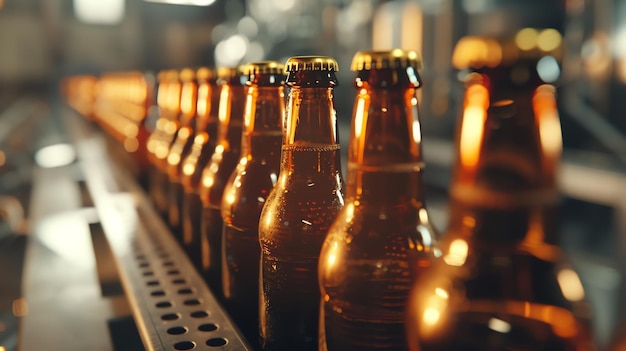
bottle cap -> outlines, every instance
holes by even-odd
[[[417,52],[409,50],[395,49],[394,50],[384,51],[361,51],[356,53],[353,58],[350,70],[355,71],[377,69],[399,69],[413,67],[418,70],[422,68],[422,58]]]
[[[216,77],[216,73],[214,69],[207,67],[201,67],[197,69],[196,74],[197,79],[201,81],[205,81],[214,80]]]
[[[246,65],[245,72],[247,75],[262,74],[283,74],[284,70],[283,64],[275,61],[261,61],[257,62],[251,62]]]
[[[166,74],[166,80],[170,82],[177,81],[179,80],[179,72],[176,70],[168,70]]]
[[[476,36],[468,36],[461,38],[455,47],[452,57],[452,63],[455,68],[460,69],[471,68],[476,69],[488,67],[492,68],[497,66],[508,65],[520,60],[525,60],[536,61],[546,56],[551,56],[558,60],[561,59],[563,46],[561,34],[557,30],[550,28],[545,29],[525,28],[517,32],[515,35],[503,38]]]
[[[235,78],[239,76],[245,75],[245,68],[244,64],[236,67],[219,67],[217,73],[217,75],[218,79],[225,80],[229,80]]]
[[[325,56],[296,56],[288,59],[285,65],[285,72],[306,71],[338,71],[338,65],[335,59]]]
[[[195,72],[193,69],[189,68],[185,68],[180,71],[180,78],[181,82],[187,82],[191,81],[195,79]]]

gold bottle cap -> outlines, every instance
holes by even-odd
[[[183,82],[187,82],[191,81],[195,79],[195,72],[193,69],[189,68],[185,68],[180,71],[180,80]]]
[[[260,61],[258,62],[251,62],[246,65],[245,71],[247,75],[258,74],[281,74],[284,72],[284,68],[283,64],[275,61]]]
[[[162,82],[166,80],[167,78],[168,72],[166,70],[162,70],[158,72],[156,77],[158,82]],[[108,75],[104,75],[107,76],[108,78]]]
[[[455,47],[452,57],[452,63],[454,67],[458,69],[471,68],[477,69],[487,67],[495,67],[501,65],[507,65],[520,59],[533,60],[538,60],[548,55],[560,60],[562,56],[562,36],[557,30],[550,28],[545,29],[525,28],[518,31],[515,35],[504,38],[497,38],[478,36],[467,36],[460,39]]]
[[[399,69],[413,67],[418,70],[422,68],[422,59],[420,54],[415,51],[398,49],[387,51],[361,51],[356,53],[353,58],[351,66],[351,70],[354,71],[389,68],[390,69]]]
[[[216,73],[214,69],[207,67],[199,67],[196,72],[196,76],[198,80],[205,81],[212,80],[216,78]]]
[[[166,80],[171,82],[180,80],[179,79],[179,72],[175,70],[168,70],[166,76]]]
[[[285,65],[285,72],[306,71],[338,71],[338,64],[335,59],[325,56],[296,56],[288,59]]]
[[[245,75],[245,65],[241,65],[237,67],[219,67],[217,73],[217,75],[218,79],[227,80],[238,77],[238,76]]]

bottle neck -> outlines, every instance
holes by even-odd
[[[415,201],[423,203],[423,196],[421,136],[418,106],[415,86],[406,83],[382,88],[377,83],[382,77],[370,77],[371,81],[358,82],[359,87],[354,105],[348,154],[348,168],[346,193],[348,197],[365,202],[369,197],[378,203]],[[386,75],[390,76],[398,72],[389,70]],[[386,72],[371,72],[376,75],[382,75]]]
[[[305,88],[298,86],[293,86],[290,93],[285,124],[285,131],[283,143],[284,146],[298,145],[314,146],[331,145],[339,145],[338,137],[336,113],[333,100],[333,92],[332,88],[325,87]]]
[[[252,84],[248,88],[246,106],[244,117],[244,126],[242,135],[241,156],[250,159],[255,159],[264,160],[269,157],[275,159],[277,164],[280,157],[280,145],[282,138],[282,126],[284,114],[284,88],[282,85],[274,86],[260,86]]]
[[[458,227],[470,232],[476,238],[484,238],[493,242],[517,243],[532,235],[542,231],[541,239],[551,242],[556,241],[552,216],[558,200],[556,184],[556,173],[561,153],[561,130],[553,87],[546,85],[529,85],[523,88],[498,85],[483,76],[478,77],[467,86],[461,121],[458,129],[457,146],[457,159],[451,189],[452,212],[462,212],[451,215],[450,228]],[[476,224],[470,229],[458,218],[469,218],[466,222]]]
[[[301,85],[296,85],[291,87],[284,128],[283,143],[281,157],[281,176],[286,177],[295,174],[324,174],[325,177],[336,178],[342,183],[341,174],[340,147],[338,137],[336,114],[334,107],[332,88],[327,86],[305,87]]]
[[[167,95],[165,99],[165,103],[164,112],[171,119],[177,118],[180,112],[181,86],[180,82],[169,82],[167,88],[168,88]]]
[[[210,107],[211,101],[211,92],[213,89],[213,85],[206,81],[204,81],[199,84],[197,94],[196,119],[196,127],[195,127],[197,131],[204,131],[206,127],[208,121],[208,117],[211,106]]]
[[[181,126],[186,127],[195,127],[193,124],[196,113],[197,104],[198,96],[198,88],[196,82],[190,81],[186,82],[182,85],[181,93],[180,106],[181,116],[180,118]]]
[[[224,152],[236,152],[239,156],[239,149],[241,142],[241,137],[246,98],[246,93],[247,87],[242,85],[234,85],[226,84],[221,87],[218,115],[219,122],[218,127],[217,144],[222,146]]]

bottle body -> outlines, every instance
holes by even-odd
[[[243,122],[243,118],[247,87],[241,83],[242,72],[237,71],[235,79],[222,86],[219,111],[218,141],[210,160],[202,171],[200,186],[200,198],[202,202],[202,214],[200,224],[200,244],[202,269],[205,280],[217,298],[221,299],[222,294],[221,263],[221,243],[223,222],[221,215],[221,207],[224,188],[228,179],[235,168],[239,160]]]
[[[317,281],[317,268],[320,250],[327,232],[343,205],[341,190],[340,168],[334,166],[328,170],[328,165],[335,165],[340,153],[339,145],[303,145],[283,146],[281,173],[278,181],[267,200],[262,213],[259,228],[259,235],[261,247],[261,264],[260,319],[263,342],[265,350],[286,350],[290,349],[317,350],[319,300],[320,296]],[[292,174],[284,171],[290,161],[295,169]],[[307,172],[302,172],[301,167]]]
[[[320,350],[406,350],[405,322],[405,307],[416,271],[412,266],[428,267],[435,245],[437,234],[430,223],[424,201],[418,109],[415,91],[419,84],[413,65],[404,63],[392,68],[375,68],[359,70],[356,81],[358,89],[351,126],[346,193],[346,204],[331,227],[321,250],[319,263],[320,307]],[[412,52],[364,52],[355,54],[355,62],[361,59],[388,61],[401,55],[408,61]]]
[[[193,137],[193,142],[187,155],[182,162],[181,177],[181,183],[183,187],[183,195],[181,208],[182,244],[195,267],[202,272],[201,227],[202,201],[200,197],[200,182],[203,170],[209,162],[217,144],[218,127],[219,123],[218,112],[220,101],[220,89],[214,78],[210,76],[201,83],[198,89],[198,98],[196,126],[197,134]]]
[[[186,69],[181,72],[181,78],[183,82],[181,94],[181,108],[180,129],[176,132],[166,160],[167,164],[167,171],[169,182],[167,189],[168,215],[168,220],[171,229],[178,240],[182,242],[182,224],[181,220],[182,200],[184,192],[183,186],[181,180],[182,162],[191,148],[196,131],[196,111],[198,96],[198,89],[197,80],[193,71]]]
[[[226,308],[244,335],[252,345],[258,345],[259,327],[258,302],[260,249],[258,232],[260,213],[267,198],[278,178],[282,140],[282,129],[284,112],[283,73],[282,63],[270,62],[249,63],[246,69],[250,77],[245,111],[240,161],[225,186],[221,212],[223,223],[221,255],[222,285]]]
[[[259,221],[259,241],[261,246],[259,304],[259,316],[261,339],[261,347],[265,350],[317,350],[319,316],[319,291],[317,283],[317,268],[320,249],[327,232],[343,204],[343,181],[341,173],[340,147],[338,142],[332,88],[337,83],[335,73],[337,65],[333,58],[317,57],[297,57],[288,59],[286,66],[288,72],[287,83],[291,87],[287,109],[281,155],[280,173],[276,184],[265,202]]]

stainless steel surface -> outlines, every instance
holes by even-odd
[[[21,290],[17,286],[0,287],[0,298],[10,306],[0,316],[0,333],[11,332],[0,340],[0,350],[185,350],[250,350],[248,346],[210,292],[130,174],[112,158],[105,136],[86,120],[65,108],[54,110],[57,128],[42,127],[42,139],[72,143],[78,159],[70,165],[51,168],[33,167],[32,188],[27,226],[29,234],[13,246],[3,245],[0,254],[17,246],[26,246]],[[1,271],[0,278],[15,270],[21,275],[21,264],[14,269]],[[1,262],[10,262],[15,253],[3,256]]]
[[[144,345],[147,350],[246,350],[250,349],[235,327],[209,290],[163,222],[158,216],[140,188],[124,169],[120,169],[108,156],[104,138],[90,126],[73,113],[68,112],[65,119],[78,154],[78,162],[97,214],[115,259],[115,263]],[[99,230],[93,224],[91,230]]]

